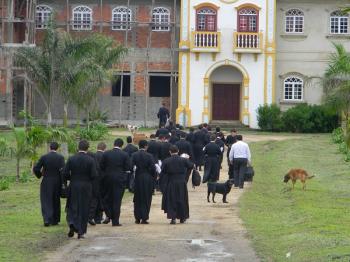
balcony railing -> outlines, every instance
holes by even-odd
[[[263,49],[263,35],[260,31],[260,33],[251,33],[239,32],[235,32],[234,35],[234,52],[239,53],[261,53]]]
[[[221,36],[220,32],[211,32],[193,31],[192,33],[191,46],[191,51],[194,52],[220,52],[221,44]]]

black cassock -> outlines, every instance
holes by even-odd
[[[160,142],[160,147],[159,160],[163,161],[167,158],[171,156],[170,154],[170,150],[171,144],[168,142]]]
[[[149,219],[149,214],[151,206],[153,190],[154,188],[154,180],[156,173],[154,161],[152,155],[148,153],[144,150],[140,150],[132,155],[132,167],[136,166],[135,176],[134,197],[134,215],[136,220],[143,220],[145,221]]]
[[[159,119],[159,127],[161,127],[161,126],[166,124],[167,120],[170,116],[169,110],[167,108],[163,107],[161,107],[158,112],[157,116]]]
[[[219,158],[220,164],[220,168],[223,160],[224,151],[225,147],[225,144],[221,138],[217,138],[215,141],[215,142],[219,147],[221,151],[220,160]]]
[[[195,162],[196,166],[202,166],[204,163],[204,158],[203,149],[209,142],[208,132],[203,129],[201,130],[196,131],[194,134],[193,142],[194,141],[193,154],[194,164]]]
[[[155,162],[156,163],[158,162],[160,153],[160,142],[155,141],[157,140],[150,139],[148,143],[147,152],[151,154],[152,155]]]
[[[69,158],[67,162],[63,172],[65,179],[70,181],[68,188],[68,194],[66,208],[68,225],[71,227],[73,226],[76,232],[81,235],[86,233],[87,229],[87,225],[89,216],[90,204],[92,193],[92,181],[97,177],[96,170],[96,165],[95,161],[92,157],[87,154],[83,152],[80,152],[75,155]]]
[[[186,175],[189,170],[193,168],[193,163],[188,160],[177,155],[173,155],[162,162],[162,170],[161,177],[167,181],[163,189],[162,208],[167,215],[167,219],[189,219],[189,210],[188,193],[186,179]]]
[[[64,157],[56,152],[51,152],[47,154],[42,156],[36,164],[33,169],[33,171],[37,177],[43,177],[40,187],[40,192],[41,208],[43,219],[45,224],[49,224],[54,225],[60,222],[61,211],[60,196],[62,181],[60,171],[64,166]]]
[[[193,156],[191,143],[182,138],[175,144],[178,147],[179,151],[179,155],[185,154],[189,155],[192,160],[192,158]]]
[[[131,168],[129,155],[118,148],[113,149],[105,152],[102,157],[100,164],[101,170],[105,172],[105,176],[106,190],[105,194],[104,203],[105,212],[108,217],[112,219],[113,226],[119,224],[120,211],[122,199],[124,194],[127,178],[127,173]]]
[[[138,151],[138,149],[135,145],[131,144],[127,144],[123,150],[125,152],[129,155],[130,158],[132,154]]]
[[[210,142],[210,143],[206,145],[203,151],[205,156],[204,174],[203,178],[208,178],[210,182],[215,182],[219,180],[220,166],[220,157],[222,153],[219,146],[214,142]]]

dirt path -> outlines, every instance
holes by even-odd
[[[196,189],[189,188],[190,212],[190,218],[186,224],[170,225],[164,213],[160,210],[161,204],[161,194],[154,195],[151,211],[149,225],[134,225],[132,198],[128,198],[123,201],[121,219],[122,227],[112,227],[108,225],[98,225],[94,227],[89,227],[85,240],[71,239],[67,245],[48,255],[45,261],[65,262],[76,261],[122,261],[141,261],[164,262],[168,261],[195,262],[220,261],[237,261],[250,262],[259,261],[246,235],[247,233],[239,217],[237,204],[241,195],[252,186],[248,184],[244,190],[233,189],[228,197],[229,204],[222,204],[220,195],[216,196],[216,204],[206,202],[206,184]],[[221,180],[227,180],[227,166],[225,165],[221,173]],[[258,141],[254,136],[246,136],[246,141]],[[265,137],[265,140],[273,140],[273,137]],[[263,138],[259,134],[259,142]],[[282,139],[279,135],[278,140]],[[283,137],[286,139],[291,137]]]

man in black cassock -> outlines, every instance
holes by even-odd
[[[159,119],[159,129],[161,126],[165,126],[165,125],[167,121],[170,116],[169,110],[165,107],[165,103],[163,103],[161,108],[159,110],[157,116]]]
[[[170,136],[170,132],[169,129],[165,128],[165,127],[163,124],[156,132],[155,136],[159,138],[161,137],[159,136],[163,136],[161,135],[168,137]]]
[[[163,135],[159,137],[160,141],[160,147],[159,160],[163,161],[167,158],[171,156],[170,153],[170,149],[171,145],[168,141],[166,137],[166,136]]]
[[[210,181],[208,182],[215,182],[219,180],[220,166],[220,157],[222,153],[219,146],[215,143],[216,139],[216,135],[212,135],[210,139],[210,143],[206,145],[203,151],[204,151],[205,159],[204,174],[203,178],[206,180],[207,179],[209,180],[205,181],[204,182]]]
[[[186,179],[186,174],[192,169],[194,165],[188,159],[180,157],[178,154],[178,148],[175,146],[171,146],[170,151],[171,155],[172,156],[163,161],[162,168],[161,177],[166,177],[167,182],[163,188],[162,209],[167,214],[167,218],[171,220],[170,224],[176,224],[176,219],[180,219],[180,223],[184,223],[189,217],[189,207],[187,186]]]
[[[100,163],[103,153],[106,149],[106,145],[104,142],[100,142],[97,146],[97,151],[93,156],[94,160],[96,161],[97,175],[93,182],[93,186],[91,204],[90,202],[89,224],[92,225],[101,224],[102,220],[103,210],[103,205],[102,203],[104,186],[103,185],[103,173],[101,169],[100,168]]]
[[[198,128],[200,129],[194,133],[194,139],[193,137],[194,142],[193,153],[194,158],[194,162],[196,166],[197,169],[198,167],[200,171],[202,166],[204,165],[204,159],[203,148],[209,143],[208,132],[201,124]]]
[[[129,136],[126,138],[127,144],[124,148],[123,151],[127,153],[131,158],[132,154],[138,151],[138,148],[134,145],[132,143],[132,138],[133,137]]]
[[[220,163],[220,169],[222,168],[223,156],[224,154],[225,144],[222,139],[223,135],[221,132],[217,132],[216,134],[216,138],[215,143],[220,147],[221,153],[219,161]]]
[[[39,160],[35,165],[33,169],[34,174],[39,178],[43,177],[40,187],[40,193],[41,209],[44,222],[44,226],[57,225],[60,221],[61,212],[60,195],[61,190],[62,182],[60,171],[64,166],[64,157],[57,153],[58,147],[58,143],[52,142],[50,145],[50,152],[47,154],[42,156]]]
[[[134,215],[136,224],[148,224],[150,208],[151,208],[153,190],[154,188],[154,181],[156,174],[156,170],[154,160],[151,154],[146,152],[148,143],[144,140],[139,141],[139,151],[132,155],[131,165],[133,169],[136,169],[135,172],[134,199],[133,197],[134,205]]]
[[[231,163],[229,160],[229,156],[232,145],[237,142],[237,131],[236,129],[232,129],[231,132],[231,134],[226,137],[225,145],[228,147],[227,152],[227,159],[229,168],[228,173],[230,179],[233,179],[234,177],[234,162]]]
[[[80,141],[78,146],[79,152],[75,155],[69,158],[64,169],[63,175],[65,179],[70,181],[68,189],[67,204],[66,203],[67,221],[70,229],[67,237],[73,237],[74,233],[78,233],[78,239],[84,238],[84,235],[87,231],[87,227],[89,215],[90,203],[92,192],[92,181],[97,177],[96,170],[96,163],[94,159],[87,154],[89,143],[85,140]]]
[[[193,156],[191,143],[187,141],[186,140],[186,133],[182,133],[184,134],[181,134],[180,140],[175,143],[179,150],[179,155],[186,154],[188,155],[191,160]]]
[[[114,148],[111,150],[105,152],[102,157],[100,165],[101,170],[105,172],[106,186],[105,209],[106,214],[108,218],[104,223],[108,223],[110,218],[112,221],[112,226],[121,226],[119,219],[120,217],[120,212],[121,204],[125,189],[126,185],[127,177],[127,172],[131,170],[131,166],[130,159],[127,153],[122,151],[123,141],[122,139],[116,139],[114,143]]]
[[[175,145],[176,142],[179,141],[180,138],[179,138],[175,129],[174,128],[171,132],[171,135],[169,139],[169,143],[173,145]]]
[[[146,151],[152,155],[155,162],[156,163],[158,163],[160,151],[160,143],[156,140],[156,136],[153,134],[151,135],[150,136],[150,140],[148,142],[148,146]]]

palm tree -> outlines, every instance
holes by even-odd
[[[56,29],[55,25],[51,22],[46,30],[42,44],[40,46],[32,47],[25,47],[19,48],[15,55],[15,59],[18,64],[23,67],[27,75],[29,81],[34,84],[34,87],[42,99],[47,109],[47,126],[50,126],[52,122],[52,117],[51,108],[55,92],[60,82],[62,71],[61,62],[63,58],[63,41],[64,33]]]
[[[334,44],[336,51],[335,53],[331,55],[329,64],[324,76],[324,86],[326,102],[330,104],[336,109],[345,117],[346,123],[348,123],[350,115],[350,54],[346,50],[343,45],[339,44]]]

